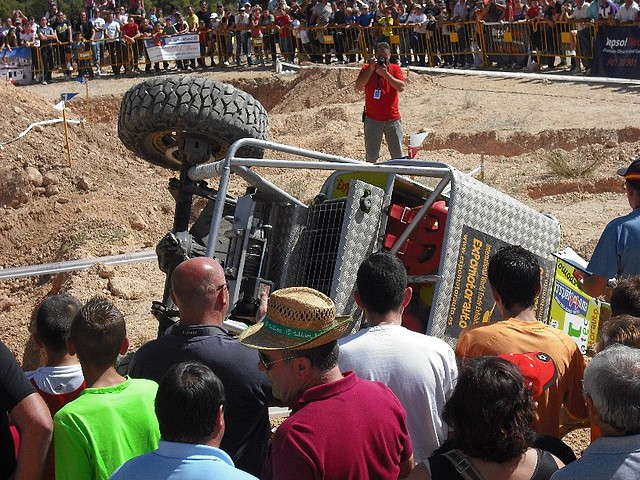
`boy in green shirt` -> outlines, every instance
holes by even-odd
[[[79,398],[65,405],[54,417],[55,476],[58,480],[73,479],[107,479],[114,470],[129,459],[156,449],[159,441],[159,429],[154,410],[154,400],[158,385],[153,381],[123,377],[115,369],[117,355],[126,353],[129,345],[123,316],[113,303],[103,297],[93,297],[80,310],[72,322],[68,342],[69,354],[77,354],[83,371],[87,387]]]

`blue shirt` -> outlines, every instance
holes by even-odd
[[[590,273],[596,274],[607,279],[614,278],[620,279],[640,274],[640,208],[636,208],[629,214],[612,220],[605,228],[597,244],[587,268]]]
[[[159,479],[176,480],[257,480],[254,476],[235,468],[232,459],[222,450],[211,446],[172,442],[160,440],[158,449],[128,461],[118,468],[111,476],[111,480]]]
[[[616,437],[602,436],[589,445],[580,458],[553,474],[551,480],[599,480],[603,479],[614,480],[635,480],[639,478],[640,472],[640,435],[632,435]]]
[[[371,12],[367,12],[369,13],[362,13],[357,17],[356,22],[359,26],[366,27],[370,26],[375,16],[375,14]]]

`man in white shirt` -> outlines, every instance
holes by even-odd
[[[113,72],[115,76],[120,76],[120,69],[123,64],[123,48],[126,48],[120,40],[121,32],[121,24],[115,19],[113,14],[109,13],[107,16],[104,29],[104,32]]]
[[[587,71],[591,68],[593,43],[593,29],[590,24],[591,22],[589,14],[590,6],[590,2],[583,0],[576,0],[576,5],[569,14],[567,9],[562,12],[567,13],[566,20],[579,21],[571,25],[576,28],[571,30],[572,39],[573,39],[572,49],[575,50],[576,40],[578,44],[577,52],[577,56],[574,67],[570,73],[577,73],[581,72],[580,63],[581,61]]]
[[[448,427],[442,420],[443,409],[453,390],[457,377],[457,366],[454,353],[451,347],[440,339],[411,331],[401,325],[403,312],[411,300],[412,288],[407,286],[406,269],[397,256],[384,252],[371,254],[360,266],[357,275],[355,301],[364,312],[368,327],[339,341],[340,351],[338,362],[342,372],[353,370],[358,377],[381,382],[388,386],[398,398],[406,411],[409,434],[413,445],[416,462],[423,462],[448,438]]]
[[[99,77],[102,73],[101,68],[101,59],[103,58],[104,44],[103,40],[104,36],[105,24],[106,24],[105,20],[102,16],[98,15],[96,17],[90,19],[94,27],[94,41],[91,46],[93,51],[96,70]]]
[[[638,4],[633,0],[625,0],[623,5],[619,7],[618,11],[615,17],[616,22],[620,24],[629,24],[635,22],[638,16],[640,10]]]
[[[249,48],[249,44],[251,36],[249,28],[251,20],[250,15],[251,4],[246,3],[239,9],[239,13],[235,17],[235,24],[237,29],[235,39],[236,37],[236,66],[241,66],[241,56],[243,52],[247,57],[248,65],[253,65],[252,53],[252,49]]]

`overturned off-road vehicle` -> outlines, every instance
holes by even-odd
[[[194,256],[213,256],[221,262],[226,273],[232,305],[230,328],[253,322],[261,290],[303,285],[318,289],[334,299],[339,313],[353,315],[352,332],[360,327],[361,316],[352,297],[358,265],[371,252],[386,249],[398,255],[406,267],[414,294],[404,317],[405,326],[454,342],[462,328],[498,316],[485,273],[491,254],[503,244],[520,244],[537,255],[543,268],[543,288],[536,307],[539,319],[547,318],[555,262],[552,255],[559,245],[560,229],[556,220],[540,213],[448,165],[436,162],[396,159],[376,165],[268,141],[268,116],[262,105],[251,96],[226,84],[194,76],[174,76],[150,79],[130,89],[122,100],[118,128],[122,142],[144,160],[179,172],[168,184],[176,203],[173,228],[156,247],[160,266],[167,276],[163,301],[154,302],[152,309],[159,321],[159,335],[178,319],[170,297],[170,274],[181,261]],[[304,202],[266,179],[259,172],[262,167],[324,171],[328,174],[321,189],[310,203]],[[239,176],[248,184],[245,194],[235,197],[228,195],[230,176]],[[192,205],[196,197],[206,199],[206,205],[192,222]]]

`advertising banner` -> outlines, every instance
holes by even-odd
[[[200,46],[198,34],[186,34],[169,37],[163,37],[156,39],[146,39],[145,43],[151,64],[152,63],[167,61],[200,58]]]
[[[556,269],[549,318],[549,325],[563,331],[573,338],[583,354],[587,353],[587,347],[595,344],[596,340],[601,309],[600,302],[583,292],[580,287],[581,282],[584,272],[559,257],[556,262]]]
[[[594,47],[594,62],[592,68],[592,75],[597,76],[636,79],[640,79],[640,26],[618,26],[600,25]]]
[[[10,49],[6,48],[0,53],[0,78],[6,81],[19,85],[25,85],[31,83],[32,79],[32,65],[31,48],[27,47],[14,47]]]
[[[496,307],[487,278],[488,265],[491,256],[508,243],[469,227],[465,226],[462,233],[462,241],[458,257],[452,297],[447,321],[446,334],[457,338],[462,329],[475,324],[495,321],[503,319]],[[541,276],[542,288],[534,306],[537,319],[547,324],[545,308],[548,304],[549,288],[553,280],[554,262],[537,257],[541,268]]]

